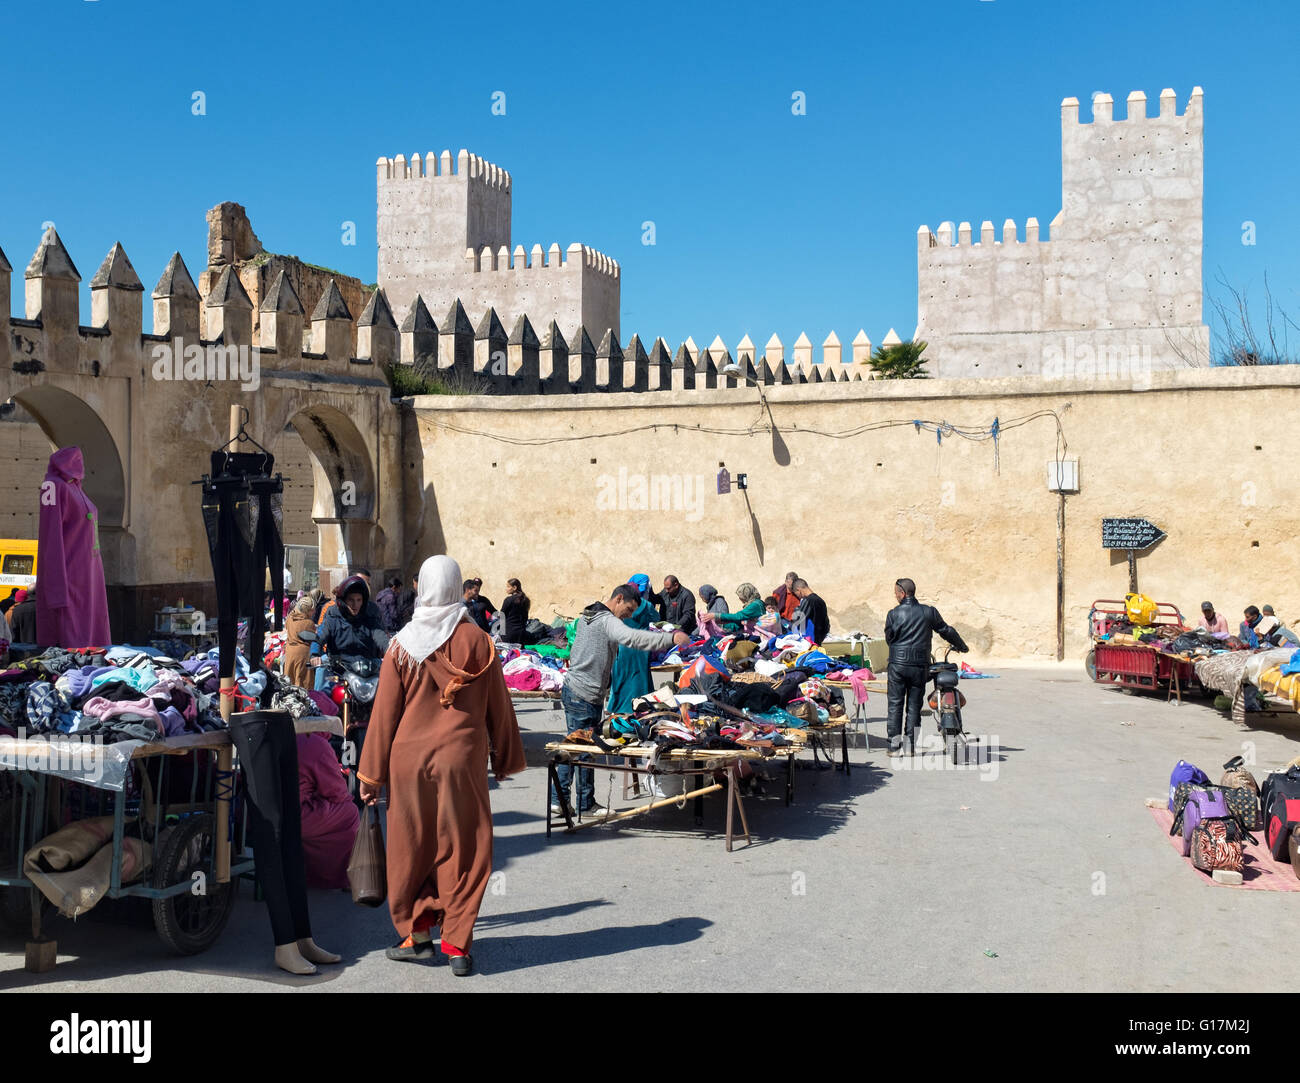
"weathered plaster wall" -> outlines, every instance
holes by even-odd
[[[485,581],[485,593],[495,600],[508,576],[520,577],[539,617],[571,614],[635,572],[677,575],[692,588],[711,582],[734,604],[736,585],[749,579],[766,592],[796,569],[826,598],[835,630],[880,632],[895,578],[907,574],[983,654],[1051,656],[1055,650],[1057,496],[1047,490],[1047,463],[1057,455],[1057,426],[1050,413],[1018,426],[1014,420],[1048,410],[1060,415],[1070,457],[1080,459],[1081,491],[1066,500],[1066,655],[1080,657],[1086,648],[1086,614],[1093,599],[1123,596],[1128,564],[1100,549],[1100,520],[1106,516],[1146,515],[1170,536],[1138,561],[1140,587],[1192,615],[1207,596],[1231,616],[1248,604],[1273,603],[1284,618],[1300,619],[1300,543],[1287,441],[1300,422],[1300,374],[1280,369],[1217,369],[1153,374],[1144,392],[1125,381],[971,380],[822,385],[767,389],[780,438],[769,435],[755,389],[676,392],[669,407],[657,396],[575,396],[562,400],[417,398],[408,420],[407,446],[424,451],[408,487],[414,541],[407,570],[431,552],[446,551]],[[993,444],[915,432],[912,418],[986,429],[996,416],[1003,427],[996,454]],[[667,477],[665,510],[639,510],[635,478]],[[749,476],[748,493],[715,494],[719,463]],[[1192,438],[1210,417],[1216,432],[1258,434],[1211,446]],[[878,426],[841,439],[825,436],[866,426]],[[1272,421],[1264,432],[1256,422],[1265,411]],[[702,431],[749,429],[751,436]]]
[[[1103,362],[1143,371],[1209,363],[1209,335],[1202,321],[1203,108],[1199,86],[1179,116],[1173,90],[1161,93],[1158,114],[1148,117],[1146,97],[1139,91],[1128,96],[1126,119],[1115,121],[1110,95],[1094,98],[1092,123],[1079,123],[1079,101],[1069,97],[1062,105],[1062,205],[1047,239],[1040,239],[1038,219],[1029,218],[1022,236],[1009,218],[998,232],[988,220],[976,231],[965,221],[954,232],[948,224],[933,233],[924,225],[918,232],[918,337],[930,342],[931,374],[944,377],[1068,375],[1101,353]]]

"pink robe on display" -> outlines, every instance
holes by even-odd
[[[36,628],[38,645],[71,648],[111,645],[111,638],[104,573],[99,545],[97,508],[81,489],[85,473],[81,449],[74,446],[54,451],[41,488],[36,591]]]

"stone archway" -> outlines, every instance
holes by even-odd
[[[376,574],[382,570],[373,566],[378,504],[376,479],[370,449],[351,417],[334,407],[316,403],[301,408],[289,418],[288,425],[298,434],[310,454],[313,475],[312,518],[317,528],[322,583],[337,584],[349,568],[368,567]]]
[[[96,410],[77,395],[51,384],[39,384],[15,392],[12,399],[26,411],[56,448],[81,447],[85,468],[83,490],[98,508],[101,552],[106,582],[110,587],[122,583],[130,555],[126,552],[128,500],[126,471],[115,439]]]

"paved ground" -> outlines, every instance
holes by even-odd
[[[355,908],[344,893],[313,892],[313,920],[319,942],[344,954],[345,962],[313,979],[294,979],[271,967],[266,917],[245,887],[224,937],[204,956],[178,960],[166,954],[148,922],[130,913],[51,922],[61,952],[57,970],[40,978],[23,973],[20,939],[0,933],[0,989],[164,991],[306,989],[331,990],[1066,990],[1295,989],[1276,962],[1279,941],[1294,924],[1300,894],[1234,890],[1205,883],[1162,839],[1142,800],[1163,793],[1174,761],[1186,757],[1217,777],[1218,766],[1252,742],[1260,774],[1300,753],[1300,720],[1288,718],[1244,732],[1201,701],[1179,706],[1092,686],[1078,665],[1000,670],[999,680],[963,682],[971,730],[997,736],[1001,751],[989,766],[967,770],[899,769],[883,752],[883,721],[872,721],[872,749],[853,751],[853,774],[799,771],[799,803],[788,810],[776,796],[748,803],[756,844],[727,855],[720,837],[724,805],[710,802],[703,835],[688,811],[662,810],[626,829],[601,828],[546,842],[543,830],[544,769],[534,769],[494,791],[499,876],[485,901],[475,951],[480,974],[462,982],[440,965],[390,964],[381,951],[393,939],[386,913]],[[532,704],[519,712],[533,764],[562,715]],[[872,697],[871,714],[883,717],[884,697]]]

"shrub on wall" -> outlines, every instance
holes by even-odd
[[[929,378],[929,373],[924,369],[928,359],[921,357],[928,345],[925,341],[908,341],[889,345],[876,346],[869,362],[878,379],[906,379]]]

